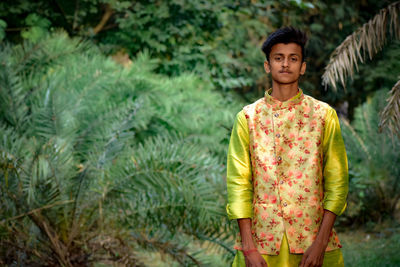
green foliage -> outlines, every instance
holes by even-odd
[[[3,20],[0,19],[0,42],[4,39],[5,35],[5,28],[7,27],[7,23]]]
[[[112,0],[108,1],[98,0],[88,0],[76,2],[72,1],[40,1],[18,0],[5,0],[0,2],[0,17],[5,18],[11,28],[15,30],[25,26],[44,26],[44,18],[51,22],[52,25],[58,28],[62,28],[75,35],[81,33],[88,32],[88,28],[92,27],[92,24],[97,22],[99,14],[102,12],[103,4],[109,2],[117,2]],[[27,21],[26,18],[36,16],[40,18],[39,20],[36,19]],[[15,33],[19,35],[20,34],[17,30]],[[13,34],[14,30],[8,34]]]
[[[51,23],[48,19],[41,17],[36,14],[32,13],[33,14],[29,14],[25,20],[25,22],[28,27],[29,28],[25,29],[21,32],[21,36],[26,39],[28,39],[33,42],[36,42],[41,38],[48,32],[48,28],[50,27]]]
[[[398,251],[400,248],[400,234],[398,228],[387,228],[379,232],[370,232],[366,233],[361,231],[351,231],[340,234],[341,241],[344,248],[342,248],[345,266],[358,266],[373,267],[378,266],[395,267],[400,265],[400,257]]]
[[[226,90],[250,85],[254,82],[249,76],[261,72],[262,68],[251,70],[255,63],[261,60],[252,61],[255,57],[243,59],[243,55],[254,55],[254,51],[258,51],[258,48],[254,50],[254,41],[258,42],[259,33],[264,31],[265,27],[262,23],[252,20],[248,24],[247,21],[253,14],[250,6],[245,10],[238,11],[229,1],[204,1],[200,2],[186,1],[137,1],[124,10],[117,10],[121,13],[116,19],[119,29],[100,33],[99,38],[102,43],[121,46],[128,49],[132,56],[145,49],[149,50],[152,56],[161,59],[156,71],[170,75],[179,75],[184,72],[189,71],[197,73],[214,82],[217,86]],[[257,31],[257,35],[248,42],[253,31]],[[241,23],[231,24],[238,19]]]
[[[400,180],[400,156],[398,152],[400,148],[400,140],[385,133],[378,133],[378,125],[380,120],[379,113],[385,105],[385,100],[387,96],[387,90],[381,90],[355,111],[355,118],[351,125],[346,121],[342,119],[342,130],[345,142],[349,160],[350,182],[350,192],[348,201],[349,205],[346,217],[354,222],[364,222],[371,221],[378,222],[384,219],[394,219],[395,212],[400,198],[398,187]]]
[[[182,75],[173,79],[153,73],[155,62],[146,54],[140,54],[128,69],[103,56],[91,43],[76,39],[70,39],[64,32],[40,38],[37,43],[27,42],[17,46],[3,45],[0,52],[0,133],[2,137],[0,145],[0,194],[3,202],[0,208],[0,260],[1,264],[51,265],[80,266],[90,263],[109,261],[133,265],[141,265],[139,254],[133,252],[140,248],[167,254],[182,265],[212,264],[204,255],[210,251],[230,250],[230,232],[224,210],[225,185],[223,179],[225,150],[234,113],[230,103],[212,90],[212,86],[191,75]],[[208,251],[201,246],[187,246],[196,242],[200,244],[206,242],[209,246]]]
[[[22,22],[32,15],[34,9],[36,15],[51,22],[51,27],[62,28],[72,36],[81,36],[94,39],[107,54],[122,49],[126,51],[133,57],[146,50],[152,58],[157,58],[156,72],[178,77],[181,73],[192,72],[211,82],[223,92],[236,91],[243,97],[250,101],[262,96],[264,89],[272,84],[262,68],[264,57],[260,49],[262,43],[270,32],[282,26],[291,25],[305,30],[310,35],[310,41],[308,46],[307,71],[301,86],[306,92],[330,103],[348,102],[351,116],[353,108],[365,100],[367,82],[362,80],[337,93],[321,89],[321,76],[332,52],[339,43],[356,28],[374,16],[377,11],[393,1],[355,1],[351,2],[337,1],[302,1],[298,0],[274,1],[266,0],[233,2],[229,0],[218,1],[212,0],[192,2],[187,0],[159,1],[93,0],[79,1],[46,1],[8,0],[0,3],[0,17],[9,24],[6,39],[18,41],[21,33],[17,30],[28,26]],[[31,32],[33,36],[41,35],[36,32]]]
[[[400,41],[393,41],[389,44],[388,44],[382,52],[375,56],[373,61],[369,61],[366,65],[360,65],[359,73],[354,76],[354,81],[350,82],[352,92],[351,93],[354,99],[358,97],[358,100],[360,104],[365,101],[368,94],[362,97],[361,94],[360,86],[364,86],[363,90],[369,94],[377,90],[377,88],[390,90],[393,86],[398,80],[398,74],[395,70],[400,70]]]

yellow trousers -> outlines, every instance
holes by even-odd
[[[289,253],[289,247],[286,235],[286,233],[283,238],[281,246],[279,255],[262,255],[269,267],[298,267],[301,261],[303,254],[293,254]],[[330,252],[325,252],[324,256],[323,267],[344,267],[344,263],[342,253],[340,249],[329,251]],[[233,262],[232,267],[246,267],[245,263],[245,259],[242,251],[238,250],[237,249],[237,253],[235,257]]]

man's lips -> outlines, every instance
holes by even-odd
[[[279,71],[279,73],[288,74],[292,73],[291,72],[287,71]]]

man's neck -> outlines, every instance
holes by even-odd
[[[286,101],[298,94],[298,83],[286,84],[278,84],[274,82],[273,83],[271,96],[282,102]]]

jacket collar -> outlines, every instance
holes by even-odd
[[[278,110],[293,107],[298,104],[300,104],[304,97],[303,91],[299,88],[299,90],[297,94],[288,100],[282,102],[278,100],[270,95],[272,92],[272,87],[265,92],[265,97],[264,95],[265,102],[269,108],[271,108],[274,110]]]

